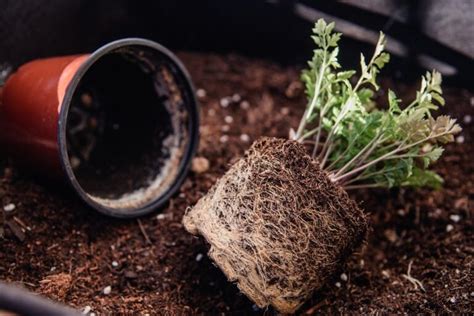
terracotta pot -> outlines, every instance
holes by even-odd
[[[124,39],[106,45],[91,54],[41,59],[30,62],[22,66],[8,78],[4,86],[0,106],[0,141],[4,150],[14,157],[15,162],[49,177],[61,177],[66,179],[85,202],[100,212],[117,217],[132,217],[147,213],[163,205],[181,184],[197,147],[199,122],[197,102],[189,75],[177,58],[168,50],[159,44],[143,39]]]

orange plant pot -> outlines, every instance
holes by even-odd
[[[198,107],[189,75],[183,66],[173,54],[161,45],[144,39],[124,39],[107,44],[91,54],[39,59],[25,64],[8,77],[3,88],[0,103],[0,144],[14,158],[17,163],[45,176],[65,179],[85,202],[100,212],[117,217],[134,217],[150,212],[164,204],[182,183],[197,147],[199,126]]]

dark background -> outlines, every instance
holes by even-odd
[[[288,0],[205,0],[201,1],[179,0],[132,1],[128,0],[0,0],[0,65],[15,67],[29,60],[47,56],[89,52],[114,39],[134,36],[152,39],[174,50],[183,50],[225,52],[235,52],[246,55],[269,58],[285,63],[303,63],[311,54],[312,44],[309,38],[312,22],[298,12],[302,5],[315,11],[316,16],[335,17],[373,31],[381,30],[406,45],[407,53],[402,56],[395,54],[391,69],[398,69],[396,75],[408,79],[418,77],[423,68],[439,68],[443,74],[443,67],[433,62],[433,58],[453,67],[455,71],[447,71],[448,82],[469,87],[468,75],[474,53],[474,20],[474,0],[428,0],[424,1],[378,0],[348,0],[344,1]],[[359,58],[351,52],[368,51],[373,45],[364,33],[354,29],[343,42],[343,62],[349,66],[356,66]],[[420,63],[420,55],[429,56],[424,61]]]

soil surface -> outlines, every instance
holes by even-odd
[[[10,158],[0,154],[0,200],[3,206],[13,203],[15,208],[8,221],[16,224],[0,226],[6,232],[0,240],[0,279],[20,284],[28,289],[82,310],[88,305],[97,314],[274,314],[272,310],[261,310],[240,293],[208,259],[204,241],[187,233],[180,222],[186,208],[194,204],[246,149],[261,135],[287,137],[290,126],[295,128],[306,103],[299,79],[299,68],[279,66],[270,62],[231,55],[226,56],[184,53],[179,55],[193,76],[202,108],[201,141],[198,156],[206,159],[199,159],[178,194],[162,210],[138,220],[119,220],[106,217],[89,209],[62,184],[46,183],[18,169]],[[350,192],[353,197],[371,216],[372,231],[367,242],[328,285],[302,307],[301,314],[330,313],[445,313],[474,312],[474,282],[473,278],[474,246],[473,220],[474,174],[474,95],[468,91],[451,87],[445,89],[447,104],[443,111],[458,118],[464,129],[456,143],[450,144],[435,168],[445,179],[444,189],[438,191],[422,190],[383,190]],[[417,84],[404,84],[386,78],[379,98],[385,99],[388,86],[402,97],[413,98]]]

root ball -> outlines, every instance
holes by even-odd
[[[210,245],[209,256],[223,271],[230,281],[236,282],[239,289],[260,307],[272,305],[280,312],[290,313],[299,308],[310,295],[327,281],[364,238],[368,227],[366,217],[341,187],[331,182],[318,163],[309,156],[302,145],[294,141],[271,138],[262,138],[255,142],[242,159],[237,162],[184,217],[183,222],[189,232],[203,235]]]

